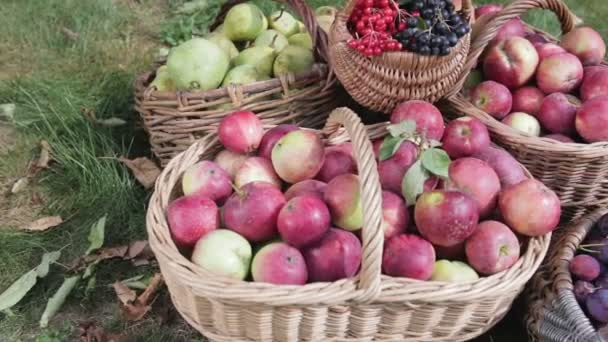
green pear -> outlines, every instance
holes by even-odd
[[[336,17],[327,15],[320,15],[322,16],[317,16],[317,21],[320,27],[327,33],[331,30],[331,27]]]
[[[300,21],[297,21],[298,27],[299,34],[300,33],[304,33],[308,32],[306,27],[304,23]]]
[[[302,47],[301,46],[289,45],[279,54],[274,62],[273,69],[275,78],[279,75],[291,72],[296,74],[311,70],[314,63],[314,57],[312,51]]]
[[[243,85],[255,82],[259,79],[257,71],[255,67],[248,64],[243,64],[235,67],[229,71],[223,81],[222,86],[225,87],[231,84],[239,84]]]
[[[313,45],[312,38],[309,33],[298,33],[289,37],[288,41],[290,45],[299,46],[305,48],[309,50],[313,50]]]
[[[297,21],[289,12],[282,10],[277,11],[270,15],[269,20],[270,27],[281,33],[286,37],[289,37],[294,34],[299,32],[299,26]]]
[[[267,46],[273,48],[277,54],[278,53],[281,52],[289,43],[287,38],[279,32],[275,30],[269,29],[264,31],[258,36],[254,42],[253,46]]]
[[[223,29],[224,29],[224,25],[223,23],[219,25],[210,33],[215,34],[222,34],[222,35],[224,34]]]
[[[223,32],[226,36],[228,38],[233,41],[254,40],[260,32],[264,31],[264,22],[265,18],[261,10],[255,5],[248,3],[244,3],[235,6],[230,9],[226,15],[224,22]]]
[[[173,81],[170,77],[167,66],[163,65],[158,68],[156,72],[156,77],[150,85],[155,87],[159,91],[175,91],[176,87]]]
[[[337,8],[336,8],[332,6],[321,6],[315,10],[315,14],[318,16],[322,16],[324,15],[331,16],[335,17],[338,11]]]
[[[473,281],[479,279],[478,274],[467,264],[463,262],[457,261],[439,260],[435,263],[433,272],[431,278],[432,281],[452,282],[464,282]]]
[[[227,53],[215,43],[209,40],[202,38],[193,38],[172,49],[167,59],[167,67],[170,78],[174,81],[178,90],[199,90],[203,91],[215,89],[221,84],[229,68],[230,60]]]
[[[269,75],[271,74],[276,54],[273,48],[266,46],[254,46],[241,51],[239,55],[233,61],[235,66],[247,64],[254,66],[260,76]]]
[[[214,42],[228,54],[231,61],[239,54],[239,51],[233,42],[220,33],[212,33],[206,38],[213,42]]]

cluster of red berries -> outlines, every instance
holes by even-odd
[[[393,0],[359,0],[349,19],[349,24],[351,27],[351,32],[355,32],[355,38],[348,41],[348,46],[357,50],[365,56],[379,56],[386,51],[399,51],[403,48],[401,43],[394,39],[392,35],[406,28],[406,23],[396,20],[399,15],[400,10],[398,4]]]

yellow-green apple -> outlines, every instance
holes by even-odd
[[[576,115],[575,124],[578,132],[584,140],[590,143],[604,141],[608,141],[608,96],[599,96],[587,101],[583,103]]]
[[[300,129],[296,126],[291,124],[282,124],[284,125],[279,125],[267,131],[262,138],[259,147],[258,152],[258,156],[266,158],[270,160],[272,151],[277,141],[281,138],[288,133]]]
[[[562,37],[560,44],[564,49],[577,56],[585,66],[592,65],[596,65],[601,63],[606,53],[606,45],[601,35],[593,29],[588,27],[580,27],[574,29]]]
[[[479,210],[477,202],[469,195],[459,191],[443,190],[437,190],[423,193],[417,200],[414,212],[414,217],[417,228],[421,235],[435,245],[448,246],[453,246],[466,240],[474,231],[479,219]]]
[[[569,93],[578,88],[582,82],[583,76],[583,66],[577,57],[569,53],[561,53],[552,55],[541,60],[537,70],[536,77],[537,84],[540,90],[547,94],[551,94],[556,92]]]
[[[388,159],[380,161],[378,164],[378,171],[381,185],[383,189],[397,193],[401,193],[401,186],[404,175],[410,167],[416,160],[418,152],[417,146],[413,143],[409,141],[403,141],[393,156]]]
[[[563,134],[549,134],[542,137],[552,139],[554,140],[565,143],[574,143],[575,141],[570,137]]]
[[[603,70],[596,70],[586,77],[582,85],[580,91],[582,101],[587,101],[599,96],[604,96],[608,95],[608,68]]]
[[[228,149],[236,153],[249,153],[255,151],[259,145],[263,135],[263,130],[261,121],[253,112],[247,111],[238,111],[224,117],[221,121],[218,130],[219,141]]]
[[[247,155],[243,154],[236,153],[226,149],[219,152],[216,156],[214,160],[221,168],[228,172],[232,180],[235,176],[237,171],[241,165],[248,157]]]
[[[581,104],[580,100],[575,97],[575,96],[562,93],[553,93],[545,98],[537,115],[537,117],[543,127],[551,133],[559,133],[567,135],[572,135],[576,133],[575,122],[576,114]]]
[[[449,165],[449,180],[446,185],[447,189],[459,190],[471,196],[477,202],[479,210],[479,217],[483,218],[487,217],[493,212],[496,207],[498,195],[501,189],[501,185],[498,176],[491,166],[479,159],[468,157],[455,160]]]
[[[286,202],[284,196],[281,192],[275,185],[265,182],[253,182],[245,185],[228,198],[223,208],[223,222],[226,227],[238,233],[253,242],[259,242],[271,239],[277,232],[276,226],[278,214]]]
[[[509,89],[500,83],[493,81],[486,81],[481,83],[470,92],[470,100],[476,107],[498,119],[504,118],[507,114],[511,112],[512,106],[512,95]]]
[[[531,80],[534,75],[539,62],[539,57],[537,52],[533,45],[526,39],[522,37],[512,37],[498,43],[489,50],[483,62],[483,67],[484,73],[488,79],[498,82],[512,89],[518,88],[524,85]]]
[[[478,119],[471,117],[462,117],[452,121],[447,125],[442,142],[443,148],[448,154],[453,159],[470,156],[481,151],[489,146],[490,142],[490,137],[487,127]]]
[[[352,155],[338,146],[325,147],[325,155],[324,162],[321,168],[315,178],[324,182],[328,182],[339,175],[344,174],[357,173],[357,168],[356,163]]]
[[[312,282],[328,282],[335,281],[340,279],[353,277],[359,269],[362,257],[362,249],[360,241],[353,233],[339,229],[331,228],[322,239],[304,250],[303,253],[308,268],[309,280]]]
[[[283,207],[279,213],[277,220],[278,231],[282,239],[289,244],[298,248],[304,247],[321,239],[330,227],[331,219],[330,213],[326,204],[320,199],[314,196],[306,195],[291,198]]]
[[[436,257],[434,249],[430,242],[416,235],[410,234],[400,234],[389,239],[386,243],[383,254],[382,266],[383,272],[387,275],[395,277],[404,277],[422,280],[427,280],[431,277]]]
[[[294,197],[306,195],[310,196],[314,196],[322,200],[324,195],[325,189],[327,185],[326,183],[316,180],[312,179],[310,180],[305,180],[295,184],[288,188],[285,193],[285,197],[288,201]]]
[[[504,189],[499,196],[499,209],[505,223],[517,233],[527,236],[538,236],[546,234],[554,230],[559,223],[561,212],[560,200],[555,193],[538,180],[529,179]]]
[[[547,43],[543,44],[539,44],[535,45],[539,58],[541,62],[546,58],[556,54],[567,53],[567,51],[558,45],[556,44],[550,43]]]
[[[215,162],[204,160],[189,167],[184,173],[182,177],[182,188],[184,195],[197,194],[208,197],[220,204],[224,202],[232,193],[231,176]]]
[[[360,196],[360,189],[359,180],[357,176],[353,174],[346,174],[335,177],[332,181],[328,183],[324,193],[324,199],[330,210],[334,224],[339,227],[351,231],[355,231],[361,229],[363,222],[363,213]]]
[[[218,228],[220,221],[220,216],[218,208],[215,202],[208,197],[195,194],[179,198],[170,203],[167,209],[167,215],[169,226],[173,239],[178,246],[188,248],[194,246],[199,239],[208,233]]]
[[[409,211],[408,211],[404,200],[398,195],[389,191],[382,191],[382,208],[383,218],[382,225],[385,239],[388,239],[392,237],[406,232],[410,222]]]
[[[545,94],[541,90],[534,86],[525,86],[514,91],[512,95],[513,102],[511,111],[516,112],[524,112],[534,116],[536,116],[538,112],[545,97]]]
[[[267,245],[260,249],[255,255],[253,259],[251,269],[254,282],[259,282],[270,283],[280,285],[302,285],[306,283],[308,279],[307,267],[302,253],[297,249],[282,242],[275,242]]]
[[[282,184],[281,180],[275,172],[270,161],[268,159],[260,157],[250,157],[243,162],[237,171],[235,177],[235,187],[240,188],[249,183],[258,181],[265,182],[272,184],[280,190]]]
[[[541,127],[539,121],[533,116],[527,113],[519,112],[514,112],[505,117],[502,121],[504,124],[520,132],[533,136],[539,136],[541,131]]]
[[[429,102],[417,100],[413,100],[409,101],[406,101],[396,106],[391,115],[390,120],[393,124],[399,123],[410,119],[416,123],[416,131],[421,134],[425,133],[427,138],[439,141],[443,135],[445,127],[442,115],[438,108]]]
[[[308,179],[312,179],[319,171],[323,164],[325,157],[323,142],[315,132],[307,130],[296,130],[288,133],[276,142],[271,154],[272,164],[279,177],[287,182],[293,184]]]
[[[478,272],[485,275],[491,275],[505,270],[509,268],[519,259],[520,251],[519,240],[509,227],[502,223],[497,221],[485,221],[479,223],[475,232],[467,240],[465,244],[465,249],[468,263]]]
[[[199,240],[196,244],[191,258],[192,262],[215,274],[223,275],[232,278],[240,280],[245,279],[248,274],[252,256],[252,249],[250,244],[245,238],[234,232],[226,229],[217,229],[207,234]]]
[[[493,168],[499,178],[503,188],[520,182],[527,179],[527,177],[521,165],[513,156],[503,149],[490,145],[488,148],[474,155],[473,157],[484,161]]]
[[[475,270],[465,263],[460,261],[439,260],[435,263],[431,279],[433,281],[446,282],[450,282],[457,283],[474,281],[479,279],[479,275],[475,271]]]

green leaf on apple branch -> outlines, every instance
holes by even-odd
[[[406,201],[407,206],[411,206],[415,204],[418,195],[422,194],[424,189],[424,183],[430,176],[428,172],[424,167],[421,160],[417,160],[408,170],[404,176],[401,187],[402,189],[402,193]]]
[[[40,328],[46,328],[50,319],[56,314],[64,303],[66,299],[77,284],[81,278],[80,275],[64,278],[64,281],[57,291],[48,301],[45,309],[40,320]]]
[[[436,148],[431,148],[423,152],[421,159],[424,168],[433,174],[440,177],[445,178],[449,178],[449,172],[450,159],[448,155],[444,150]]]
[[[416,132],[416,122],[413,120],[406,120],[399,123],[390,125],[387,128],[391,136],[396,137],[402,137],[409,138],[413,136]]]
[[[43,278],[48,274],[50,265],[58,260],[61,254],[60,250],[54,252],[50,252],[43,255],[41,263],[33,269],[27,272],[5,290],[0,296],[0,311],[4,311],[10,308],[16,304],[33,288],[36,283],[38,278]]]
[[[387,136],[384,140],[381,146],[379,156],[380,161],[386,160],[392,157],[396,152],[399,148],[401,144],[405,141],[405,138],[399,137]]]
[[[92,225],[88,239],[90,243],[89,247],[85,253],[85,255],[89,255],[92,252],[102,247],[104,242],[106,216],[104,216]]]

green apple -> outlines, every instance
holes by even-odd
[[[314,63],[314,57],[312,51],[300,46],[289,45],[279,54],[274,62],[273,68],[274,76],[277,77],[282,74],[285,74],[291,72],[296,74],[311,70]]]
[[[313,45],[312,38],[309,33],[298,33],[289,37],[288,41],[290,45],[299,46],[305,48],[309,50],[313,50]]]
[[[259,34],[254,42],[253,46],[265,46],[273,48],[277,54],[278,53],[281,52],[289,43],[288,39],[284,35],[279,32],[275,30],[269,29],[271,30],[266,30]]]
[[[264,24],[265,17],[260,9],[253,4],[248,3],[244,3],[235,6],[230,9],[226,15],[224,22],[223,32],[230,40],[235,41],[254,40],[260,32],[261,32],[265,29]]]
[[[300,21],[297,21],[299,33],[304,33],[308,32],[308,31],[304,23]]]
[[[266,46],[255,46],[246,49],[241,52],[233,61],[234,65],[238,66],[239,65],[249,64],[255,67],[257,71],[259,76],[268,76],[272,73],[273,65],[276,55],[274,49],[270,47]]]
[[[435,263],[431,279],[432,281],[453,282],[463,282],[474,281],[480,278],[479,277],[475,270],[465,263],[459,261],[439,260]]]
[[[231,84],[239,84],[243,85],[256,82],[259,79],[257,71],[255,67],[248,64],[243,64],[235,67],[228,72],[222,84],[222,87],[225,87]]]
[[[167,64],[169,76],[175,83],[178,90],[199,90],[203,91],[215,89],[220,85],[226,74],[229,68],[230,62],[228,54],[217,44],[209,40],[202,38],[194,38],[172,49],[167,59]]]
[[[335,17],[334,16],[326,15],[319,15],[321,16],[317,16],[317,21],[320,27],[328,34],[335,19]]]
[[[239,51],[233,42],[220,33],[212,33],[206,38],[213,42],[214,42],[228,54],[230,60],[234,59],[239,53]]]
[[[173,81],[170,77],[167,66],[163,65],[157,69],[155,78],[150,85],[156,87],[156,90],[161,91],[175,91],[176,89],[175,85]]]
[[[218,229],[205,234],[196,244],[192,256],[192,261],[196,264],[204,268],[213,273],[240,280],[244,279],[248,275],[252,256],[252,249],[250,244],[245,238],[233,231],[225,229]]]
[[[270,27],[282,33],[285,37],[289,37],[294,34],[299,32],[299,26],[297,21],[289,12],[282,10],[272,13],[269,17],[269,23]]]

